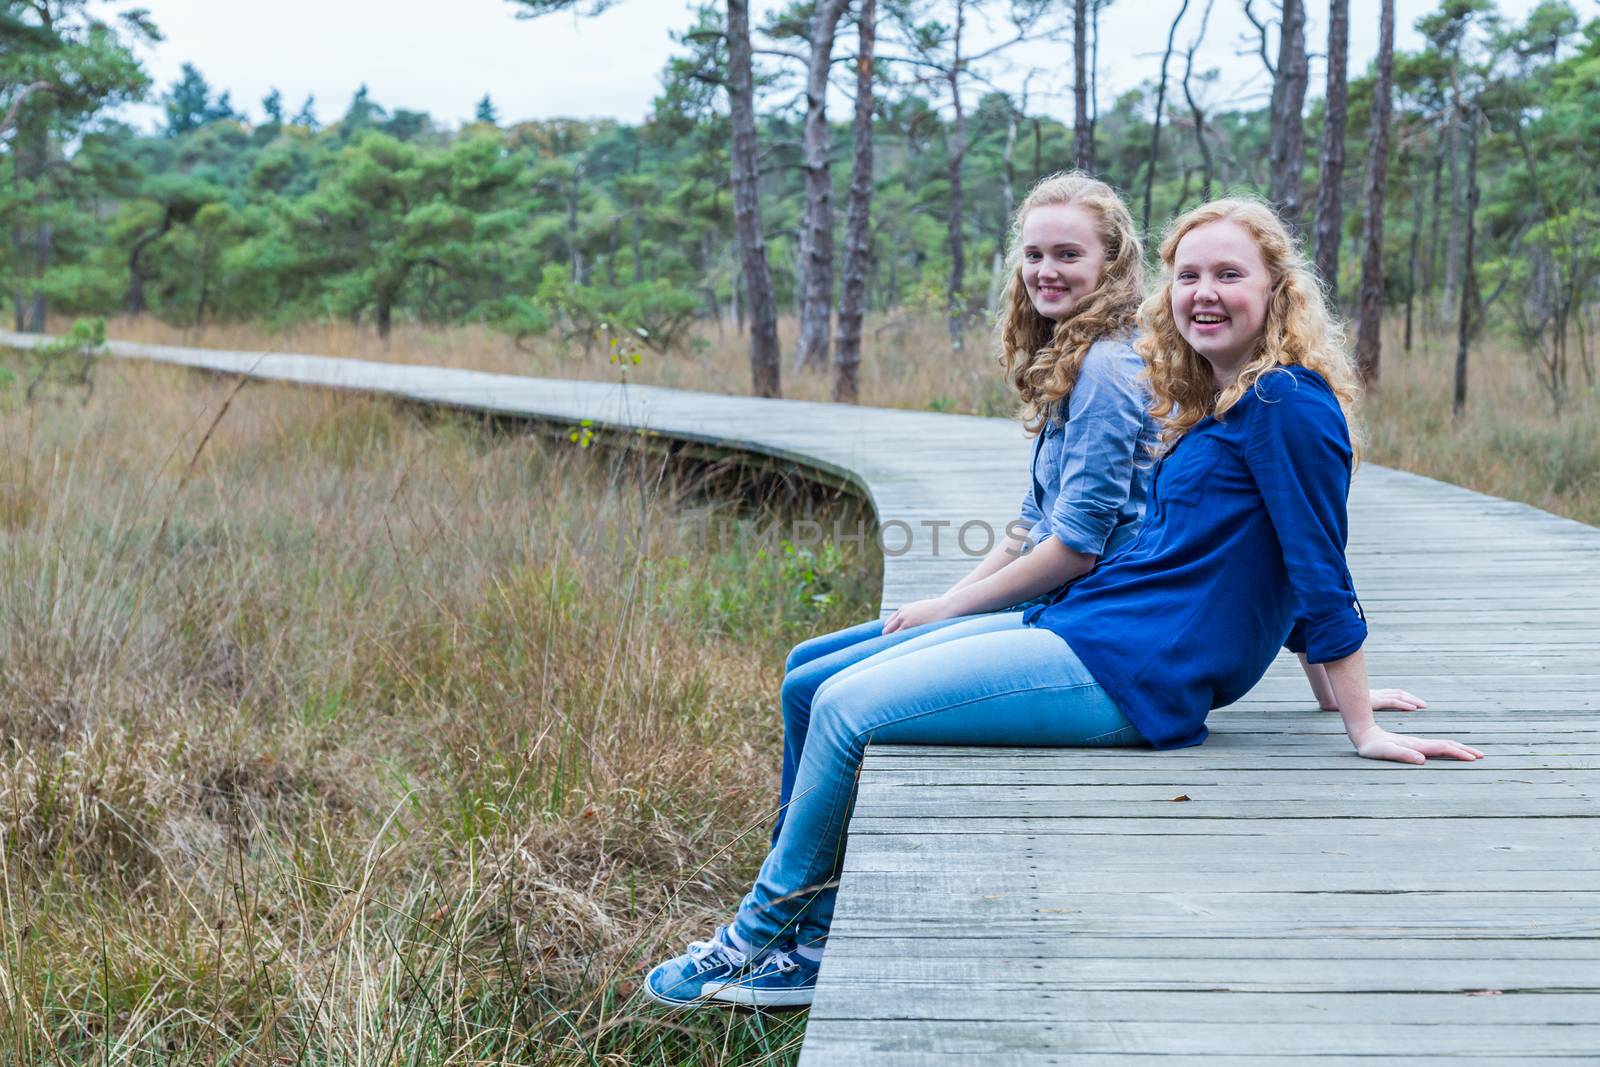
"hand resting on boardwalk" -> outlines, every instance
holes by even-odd
[[[1357,752],[1363,758],[1422,765],[1430,756],[1472,761],[1483,757],[1484,752],[1452,740],[1420,738],[1392,733],[1378,726],[1373,717],[1374,702],[1370,700],[1363,651],[1359,650],[1348,656],[1325,664],[1326,673],[1349,737]]]

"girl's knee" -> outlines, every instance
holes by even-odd
[[[804,727],[810,718],[814,696],[817,690],[817,681],[810,672],[803,667],[786,674],[780,688],[780,707],[787,728]]]
[[[788,654],[785,661],[785,683],[787,684],[788,676],[813,657],[808,650],[820,639],[812,638],[795,645]]]
[[[812,735],[825,738],[832,747],[839,749],[851,749],[863,747],[861,723],[862,716],[856,713],[853,703],[847,699],[850,687],[841,683],[831,683],[820,689],[811,704],[809,729]]]

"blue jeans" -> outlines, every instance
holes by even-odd
[[[784,728],[784,738],[779,803],[770,841],[775,844],[781,831],[792,794],[794,779],[809,728],[813,699],[821,685],[846,668],[921,635],[981,616],[962,616],[884,634],[882,620],[874,620],[807,640],[794,647],[787,658],[780,696]]]
[[[1144,744],[1139,734],[1061,638],[1047,630],[1024,626],[1020,610],[957,620],[930,629],[834,672],[815,692],[791,787],[786,817],[751,892],[744,898],[733,924],[736,934],[748,944],[760,947],[793,937],[807,945],[826,939],[857,772],[867,743],[1053,746],[1112,746]]]

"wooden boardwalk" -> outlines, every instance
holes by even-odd
[[[1354,758],[1335,715],[1315,711],[1295,663],[1286,655],[1244,702],[1214,714],[1208,744],[1178,752],[873,747],[864,766],[833,936],[801,1055],[802,1067],[841,1065],[1283,1063],[1600,1062],[1600,530],[1426,479],[1369,465],[1356,477],[1350,559],[1371,627],[1367,659],[1376,684],[1402,684],[1430,700],[1428,712],[1379,717],[1415,732],[1450,734],[1488,751],[1486,761],[1412,768]],[[909,550],[885,558],[885,606],[938,591],[972,563],[955,545],[954,530],[974,518],[1001,527],[1013,514],[1025,480],[1026,445],[1015,425],[998,420],[706,395],[300,356],[215,352],[118,344],[114,354],[308,384],[358,389],[510,416],[595,423],[789,459],[851,481],[870,494],[893,551],[909,537]]]

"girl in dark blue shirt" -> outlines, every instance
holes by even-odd
[[[1431,756],[1474,761],[1483,753],[1461,743],[1393,734],[1375,723],[1362,652],[1366,629],[1344,559],[1347,493],[1355,452],[1347,421],[1358,387],[1319,288],[1285,227],[1264,204],[1222,199],[1177,219],[1161,248],[1167,278],[1140,310],[1140,341],[1165,441],[1144,523],[1134,540],[1044,608],[1004,615],[1006,625],[959,623],[915,638],[835,675],[817,692],[786,823],[731,924],[649,973],[646,993],[659,1002],[687,1006],[713,1001],[759,1006],[809,1004],[817,968],[794,946],[818,947],[826,938],[856,772],[867,743],[1177,746],[1202,743],[1207,712],[1238,699],[1259,680],[1284,645],[1302,653],[1319,696],[1336,705],[1358,756],[1416,764]]]

